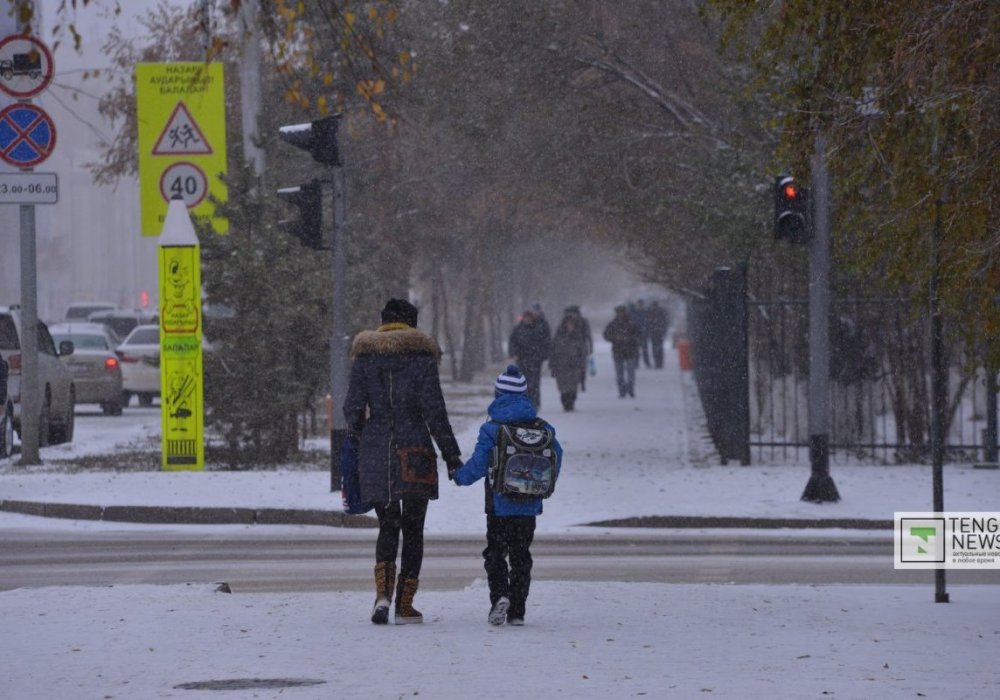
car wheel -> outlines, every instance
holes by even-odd
[[[0,414],[0,459],[5,459],[11,456],[13,452],[13,440],[14,436],[13,421],[13,406],[8,402],[3,408],[2,414]]]
[[[75,426],[75,393],[71,392],[66,414],[60,423],[54,423],[50,424],[49,433],[49,444],[59,444],[72,442]]]
[[[140,393],[138,396],[139,405],[144,407],[148,407],[152,405],[153,401],[153,395],[149,393]]]
[[[125,391],[122,392],[121,406],[126,407],[130,404],[132,393]]]
[[[123,411],[122,403],[119,401],[114,401],[110,402],[105,402],[101,404],[102,411],[105,415],[118,416],[122,415]]]

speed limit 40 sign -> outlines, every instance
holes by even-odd
[[[208,191],[208,180],[203,170],[193,163],[183,161],[172,164],[165,169],[160,180],[160,192],[163,199],[169,202],[173,198],[178,197],[183,200],[188,209],[193,209],[200,205],[207,195]]]

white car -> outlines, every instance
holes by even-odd
[[[117,354],[122,364],[123,386],[123,405],[128,405],[132,395],[137,395],[140,406],[150,406],[154,398],[160,396],[161,389],[160,378],[160,350],[159,327],[153,323],[136,326],[116,349]]]
[[[115,344],[120,344],[137,325],[158,324],[158,316],[156,312],[136,310],[116,309],[114,310],[104,310],[91,313],[87,318],[88,321],[106,326],[113,337]]]
[[[71,356],[74,348],[71,342],[62,343],[58,352],[46,325],[39,320],[37,328],[38,362],[38,387],[41,400],[41,412],[39,418],[39,446],[72,441],[75,423],[75,386],[71,372],[60,362],[60,356]],[[20,436],[21,430],[21,318],[19,306],[0,307],[0,354],[7,363],[9,368],[8,393],[13,409],[12,427]]]
[[[116,303],[105,301],[78,301],[70,304],[65,311],[64,318],[65,322],[80,321],[87,321],[89,315],[95,312],[114,310],[118,308]]]
[[[67,340],[74,344],[74,353],[60,358],[73,375],[76,389],[76,404],[98,403],[106,415],[121,415],[124,402],[121,362],[115,350],[116,342],[105,325],[97,323],[73,323],[56,324],[50,327],[50,332],[58,345]]]

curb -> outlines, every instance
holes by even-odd
[[[264,508],[259,509],[247,508],[151,506],[104,506],[8,500],[0,500],[0,511],[50,518],[155,524],[209,524],[316,525],[350,528],[377,528],[377,519],[363,515],[352,515],[337,511]]]
[[[893,520],[872,520],[856,518],[764,518],[725,516],[649,516],[587,523],[588,526],[603,527],[700,529],[718,528],[723,529],[739,528],[762,529],[832,529],[885,530],[892,531],[894,526]]]
[[[49,518],[154,524],[232,524],[255,525],[313,525],[348,528],[378,528],[377,518],[366,515],[352,515],[337,511],[308,509],[166,506],[103,506],[9,500],[0,500],[0,511]],[[582,524],[589,527],[684,529],[816,529],[893,530],[893,520],[871,520],[856,518],[744,518],[732,516],[646,516],[631,518],[591,522]]]

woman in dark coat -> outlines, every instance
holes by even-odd
[[[549,365],[556,382],[564,410],[570,411],[574,409],[578,386],[581,378],[581,370],[586,367],[589,348],[587,335],[578,315],[567,313],[560,323],[552,340],[549,361]]]
[[[417,329],[417,309],[406,300],[390,299],[381,313],[382,324],[376,331],[362,331],[353,342],[351,352],[353,360],[350,382],[343,409],[349,434],[360,438],[358,468],[362,501],[373,504],[379,521],[375,573],[377,596],[371,619],[375,624],[386,624],[394,589],[396,594],[395,624],[422,623],[422,615],[411,606],[418,586],[423,554],[423,530],[428,501],[438,497],[438,473],[432,436],[446,464],[462,466],[460,451],[449,421],[441,389],[438,368],[441,352],[436,340]],[[402,551],[397,585],[396,562],[402,532]]]

